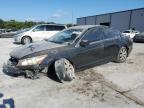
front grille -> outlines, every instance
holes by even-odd
[[[13,65],[17,65],[19,60],[16,58],[12,57],[9,59],[12,64]]]

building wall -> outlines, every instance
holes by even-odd
[[[129,29],[130,17],[131,11],[127,11],[125,12],[121,12],[112,14],[111,17],[111,27],[118,29],[121,31],[123,31]]]
[[[141,32],[144,31],[144,9],[139,9],[141,10],[133,10],[132,13],[131,22],[130,26],[131,28],[135,28],[136,30],[140,30]]]
[[[95,24],[96,20],[96,17],[94,16],[89,16],[91,17],[86,17],[86,25],[95,25],[96,23]]]
[[[106,14],[104,15],[98,15],[96,19],[96,24],[99,25],[101,23],[109,22],[110,24],[110,14]]]
[[[82,18],[78,18],[77,21],[77,25],[85,25],[86,23],[86,18],[84,17]]]
[[[77,19],[77,24],[80,25],[92,25],[96,24],[98,25],[102,23],[108,23],[111,25],[109,26],[117,29],[121,31],[127,30],[128,29],[133,28],[142,32],[144,32],[144,8],[139,8],[141,9],[136,9],[125,11],[118,12],[106,14],[99,15],[86,17],[80,18]]]

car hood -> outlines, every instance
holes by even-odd
[[[20,59],[23,58],[23,57],[31,54],[34,53],[47,50],[54,48],[66,46],[65,45],[59,44],[54,43],[45,41],[41,41],[39,42],[38,42],[27,45],[22,46],[15,49],[10,53],[10,56],[13,57]]]

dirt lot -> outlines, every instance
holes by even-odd
[[[134,77],[137,76],[136,71],[142,76],[144,72],[144,64],[143,66],[144,58],[144,44],[140,43],[134,43],[134,48],[132,53],[128,59],[126,63],[121,64],[115,63],[110,63],[87,70],[77,73],[75,80],[69,83],[62,84],[51,79],[46,76],[42,76],[40,79],[34,80],[26,79],[22,77],[14,77],[8,76],[3,73],[3,63],[6,62],[9,57],[9,52],[20,45],[15,45],[12,43],[12,39],[0,39],[0,53],[1,51],[0,58],[0,93],[3,93],[4,95],[3,99],[6,99],[10,97],[14,99],[16,108],[50,108],[48,107],[55,108],[97,108],[95,107],[102,108],[143,108],[143,106],[128,98],[121,92],[126,92],[135,89],[144,84],[141,82],[144,82],[143,77],[138,78],[138,82]],[[118,83],[118,87],[109,86],[104,83],[107,82],[113,82],[116,86]],[[127,81],[121,81],[122,77]],[[2,102],[2,98],[0,98],[0,105]],[[129,76],[133,76],[133,79],[129,78]],[[130,83],[124,83],[128,81]],[[126,74],[127,77],[125,77],[125,72]]]

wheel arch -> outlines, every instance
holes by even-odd
[[[127,54],[128,52],[127,56],[128,58],[129,54],[129,49],[128,45],[124,44],[123,47],[125,47],[127,50]]]
[[[52,63],[49,63],[49,66],[47,70],[48,70],[47,73],[48,76],[52,76],[51,75],[57,79],[59,81],[63,83],[65,81],[71,81],[75,78],[75,74],[72,75],[74,76],[72,76],[66,73],[68,72],[64,71],[61,71],[61,68],[59,71],[59,65],[57,63],[60,63],[55,61],[58,61],[56,60],[64,59],[68,61],[69,61],[72,66],[74,70],[72,73],[75,72],[75,68],[70,60],[65,58],[58,58],[60,59],[56,59],[50,62]],[[62,65],[64,64],[59,64]]]
[[[75,70],[75,65],[71,59],[63,57],[59,57],[61,58],[58,58],[51,60],[48,67],[48,72],[50,68],[54,68],[54,65],[55,61],[56,61],[63,58],[66,59],[73,65],[73,66]]]

